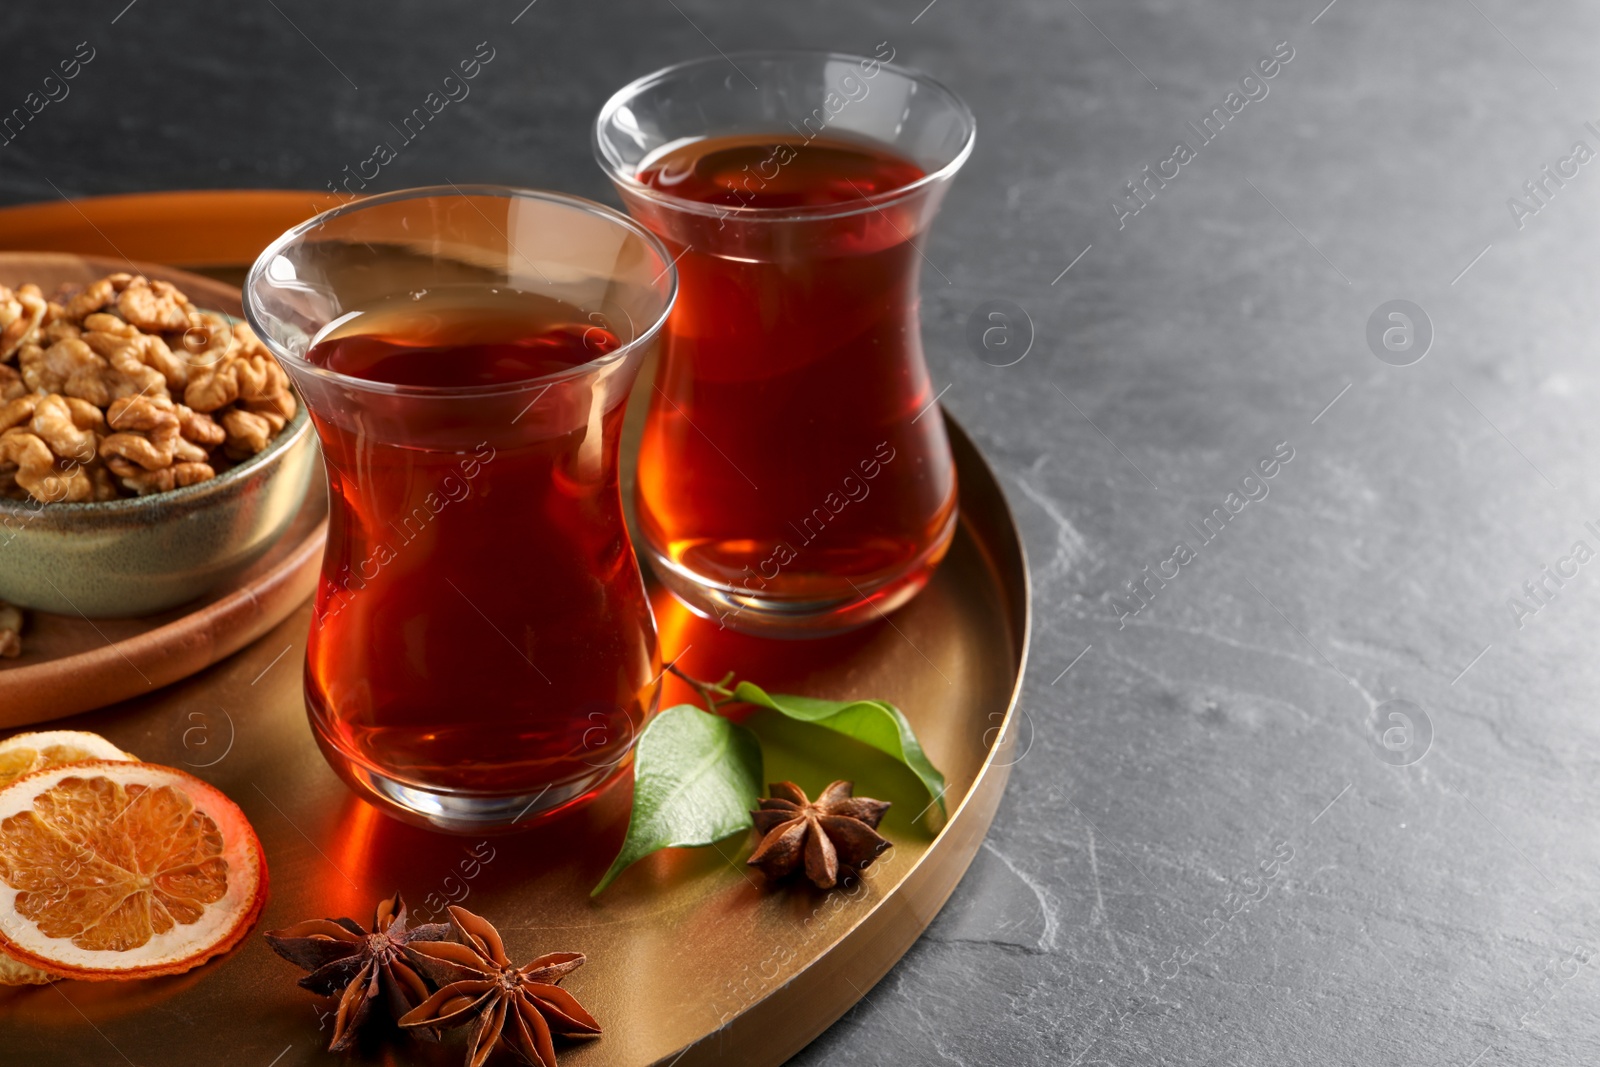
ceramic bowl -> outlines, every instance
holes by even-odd
[[[283,535],[302,505],[318,462],[315,438],[303,404],[266,450],[202,483],[165,492],[105,502],[48,504],[0,498],[0,599],[25,608],[92,618],[132,617],[154,613],[188,602],[238,577]]]

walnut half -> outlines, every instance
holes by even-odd
[[[121,398],[113,402],[106,412],[107,424],[113,432],[100,442],[99,455],[107,460],[117,456],[135,463],[146,470],[158,470],[176,463],[204,463],[208,458],[207,449],[182,436],[183,416],[189,416],[193,426],[193,413],[174,404],[166,398],[135,396]]]
[[[150,281],[141,276],[133,278],[117,297],[116,310],[122,318],[142,330],[152,333],[186,330],[191,324],[196,310],[185,295],[170,283],[163,281]]]
[[[31,430],[43,440],[58,459],[86,464],[95,460],[98,450],[98,437],[94,431],[105,423],[99,408],[80,399],[63,397],[58,395],[48,395],[39,399],[30,424]]]
[[[15,468],[14,481],[35,499],[45,503],[91,501],[94,497],[94,485],[83,465],[74,463],[58,464],[48,444],[36,434],[19,427],[0,434],[0,467]]]
[[[211,364],[191,367],[183,399],[188,406],[202,412],[212,412],[238,400],[251,401],[267,398],[289,390],[286,373],[244,323],[234,325],[234,343],[223,356]]]
[[[15,291],[0,285],[0,361],[8,360],[33,333],[43,319],[47,306],[41,290],[35,285],[22,285]]]
[[[123,486],[138,495],[145,495],[189,486],[215,477],[215,471],[209,464],[202,462],[181,462],[156,470],[147,470],[130,461],[115,456],[107,461],[107,465]]]

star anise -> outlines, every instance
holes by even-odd
[[[342,1052],[354,1047],[358,1034],[369,1019],[385,1018],[392,1023],[428,997],[428,986],[403,954],[408,945],[448,938],[450,929],[446,923],[408,926],[405,904],[398,893],[377,905],[370,933],[349,918],[308,920],[281,930],[266,932],[264,936],[279,955],[312,973],[299,980],[299,986],[324,996],[340,996],[329,1051]],[[370,1012],[374,1001],[382,1001],[382,1015]]]
[[[807,878],[820,888],[829,889],[837,885],[841,871],[859,872],[892,844],[875,831],[890,803],[853,795],[853,782],[835,781],[812,803],[798,785],[788,781],[769,784],[770,798],[759,800],[759,809],[752,812],[756,830],[763,835],[748,864],[760,867],[768,877],[776,879],[791,874],[802,866]]]
[[[510,963],[498,932],[488,921],[458,906],[449,907],[454,940],[412,945],[407,953],[417,968],[441,988],[399,1021],[403,1028],[447,1029],[472,1024],[466,1058],[467,1067],[480,1067],[498,1045],[535,1067],[556,1067],[552,1033],[568,1036],[590,1036],[600,1034],[600,1025],[558,982],[586,961],[581,953],[552,953],[540,956],[519,969]]]

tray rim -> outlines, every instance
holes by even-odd
[[[997,579],[995,587],[1009,601],[1008,622],[1014,627],[1014,677],[998,732],[968,790],[930,843],[902,879],[845,933],[823,948],[783,984],[745,1006],[718,1029],[656,1060],[651,1067],[694,1067],[733,1061],[753,1067],[779,1067],[814,1041],[883,979],[932,923],[969,868],[991,825],[1014,763],[997,761],[1015,746],[1017,716],[1031,645],[1033,622],[1033,591],[1026,547],[996,473],[965,429],[948,413],[941,410],[962,474],[974,468],[983,474],[987,510],[983,523],[1004,532],[1005,549],[1013,550],[1019,588],[1011,589],[1000,562],[990,558],[995,530],[982,531],[963,505],[960,520]],[[865,958],[862,972],[837,982],[846,960],[839,955],[854,946],[853,958]],[[957,476],[964,498],[973,479]],[[795,1002],[814,1007],[808,1014],[791,1010]],[[813,1020],[796,1029],[793,1024],[803,1013]],[[886,939],[894,942],[888,950],[870,951]],[[853,995],[831,995],[845,985]],[[782,1042],[772,1035],[790,1030]]]
[[[180,268],[247,268],[263,247],[284,230],[344,200],[324,191],[285,189],[211,189],[145,191],[23,202],[0,207],[0,251],[17,252],[42,251],[93,257],[158,261]],[[202,247],[214,250],[201,255]]]

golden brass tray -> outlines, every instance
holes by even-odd
[[[911,773],[855,742],[767,730],[768,779],[792,779],[813,792],[835,776],[856,778],[858,791],[894,802],[882,830],[896,845],[849,891],[765,890],[759,873],[744,866],[751,842],[736,837],[711,848],[660,853],[637,864],[597,900],[588,895],[616,850],[626,823],[627,789],[613,789],[588,807],[526,834],[480,841],[426,833],[389,820],[353,797],[324,763],[306,726],[300,686],[308,605],[235,656],[150,696],[58,722],[57,727],[95,730],[143,758],[185,768],[222,788],[243,807],[263,839],[272,893],[260,930],[310,917],[348,915],[366,924],[378,898],[400,889],[414,911],[436,920],[452,900],[492,919],[516,962],[546,951],[582,951],[590,961],[564,983],[605,1026],[603,1038],[557,1046],[563,1065],[779,1065],[825,1029],[880,980],[932,920],[968,866],[994,816],[1008,773],[1030,624],[1028,573],[1023,547],[994,474],[954,421],[949,426],[960,476],[962,519],[953,549],[926,591],[890,619],[853,634],[810,642],[776,642],[719,631],[661,593],[656,600],[663,655],[703,678],[733,669],[771,691],[891,700],[903,709],[949,782],[948,818],[940,825]],[[271,1067],[348,1062],[454,1064],[463,1056],[458,1034],[439,1046],[398,1042],[353,1059],[326,1053],[334,1006],[295,987],[299,973],[254,935],[234,953],[186,975],[135,983],[65,983],[0,992],[0,1063],[62,1065],[230,1063]],[[691,699],[686,687],[672,680],[662,705]],[[187,263],[215,268],[236,258],[220,256]]]

